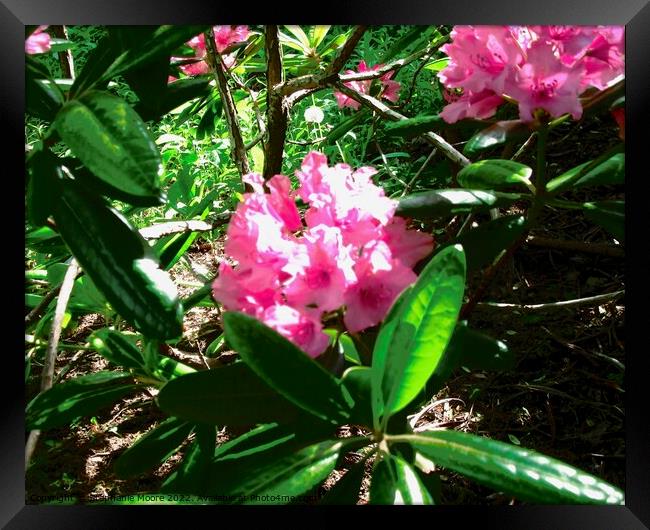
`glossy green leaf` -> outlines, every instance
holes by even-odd
[[[143,67],[161,56],[168,54],[195,36],[206,30],[210,26],[192,25],[163,25],[156,29],[145,41],[131,47],[119,56],[103,74],[98,82],[105,81],[125,72]]]
[[[332,26],[326,25],[316,25],[312,27],[310,33],[310,42],[311,46],[315,49],[319,46],[326,36],[331,27]]]
[[[48,71],[33,58],[27,55],[25,66],[25,107],[26,113],[35,117],[49,122],[53,121],[58,111],[64,102],[64,97],[60,90],[51,78]]]
[[[449,124],[442,119],[439,115],[424,115],[387,123],[385,127],[386,134],[390,136],[398,136],[408,138],[416,137],[431,131],[436,132],[448,129],[456,129],[460,132],[466,134],[471,134],[478,129],[486,127],[484,121],[468,119],[457,122],[453,124]]]
[[[174,379],[166,384],[161,390],[157,398],[158,406],[168,414],[184,419],[208,424],[231,425],[243,425],[276,421],[285,423],[295,418],[297,414],[296,408],[284,398],[278,394],[261,379],[244,363],[235,363],[218,368],[198,372]]]
[[[268,458],[264,461],[258,456],[246,462],[240,460],[230,467],[231,472],[223,482],[224,494],[234,499],[232,503],[253,504],[286,504],[292,501],[294,497],[305,493],[325,479],[334,468],[344,446],[359,440],[353,439],[340,440],[336,439],[314,444],[284,456]]]
[[[474,271],[492,263],[502,251],[514,243],[525,232],[525,217],[517,215],[508,215],[483,223],[477,227],[465,232],[450,243],[453,244],[461,244],[466,251],[467,271]]]
[[[351,406],[349,395],[342,387],[339,381],[295,345],[258,320],[242,313],[226,312],[223,317],[226,340],[259,377],[287,399],[299,407],[324,420],[339,424],[348,419]]]
[[[33,154],[30,158],[27,164],[29,175],[29,179],[27,189],[27,215],[30,223],[35,227],[45,225],[52,212],[58,189],[56,184],[61,175],[61,168],[56,157],[48,151],[40,151]]]
[[[370,493],[370,504],[379,505],[430,505],[434,503],[429,493],[420,480],[415,470],[402,458],[392,455],[385,455],[375,464],[372,475]]]
[[[320,500],[318,505],[356,505],[359,499],[359,495],[362,483],[365,476],[365,459],[350,468],[342,478],[337,481],[334,485]]]
[[[546,190],[550,193],[559,193],[566,190],[586,186],[623,184],[625,180],[625,153],[616,153],[591,169],[592,161],[577,166],[548,182]]]
[[[502,187],[507,187],[528,182],[532,174],[532,169],[524,164],[508,160],[496,159],[477,161],[461,169],[457,176],[458,183],[465,188],[484,189],[490,190]]]
[[[442,467],[458,472],[486,486],[530,502],[548,504],[624,504],[624,494],[621,490],[595,477],[570,466],[563,462],[517,446],[461,432],[440,430],[421,434],[401,436],[403,440],[408,440],[416,449]]]
[[[97,352],[109,361],[118,366],[140,370],[144,370],[144,360],[140,351],[133,341],[129,339],[125,334],[116,331],[104,328],[94,332],[89,339],[89,343],[95,348]]]
[[[149,113],[143,109],[136,108],[145,120],[153,120],[179,107],[189,101],[207,96],[210,92],[209,78],[203,77],[180,79],[168,84],[159,107],[157,114]]]
[[[371,427],[373,424],[373,420],[371,399],[372,371],[369,367],[356,366],[347,369],[342,376],[342,382],[354,400],[355,403],[350,416],[350,422]]]
[[[355,126],[362,121],[367,115],[364,108],[359,110],[350,117],[342,121],[329,132],[326,137],[326,142],[328,145],[332,145],[350,131]]]
[[[583,204],[583,210],[585,217],[605,229],[619,241],[624,243],[625,239],[625,201],[607,201],[589,202]]]
[[[165,480],[160,489],[161,493],[191,493],[205,495],[208,490],[208,485],[212,479],[210,465],[213,459],[217,435],[215,426],[199,424],[194,428],[195,438],[188,450],[183,456],[182,462]]]
[[[113,404],[127,394],[139,387],[131,382],[131,377],[129,373],[103,371],[67,380],[38,395],[26,407],[26,426],[27,430],[36,429],[45,430],[65,425],[77,418],[90,415],[105,407]]]
[[[62,237],[86,273],[104,295],[113,308],[145,335],[163,340],[175,338],[181,335],[183,311],[177,296],[176,287],[167,273],[159,269],[150,247],[119,213],[106,205],[104,201],[80,189],[73,181],[62,180],[59,200],[55,204],[54,219]]]
[[[531,134],[531,129],[528,123],[523,122],[520,120],[511,120],[509,121],[499,121],[480,131],[470,138],[465,145],[463,152],[468,157],[472,158],[489,149],[506,144],[508,142],[523,140]]]
[[[58,113],[55,125],[59,134],[71,150],[83,163],[93,173],[108,184],[130,195],[150,197],[158,197],[160,193],[159,179],[162,169],[160,154],[146,126],[138,114],[121,98],[104,92],[92,91],[85,94],[80,98],[70,101]]]
[[[167,198],[165,192],[161,190],[157,195],[136,195],[128,193],[98,177],[87,168],[79,163],[79,160],[72,158],[67,158],[62,161],[67,169],[74,175],[76,182],[90,193],[96,195],[102,195],[108,198],[114,199],[139,207],[148,207],[159,206],[167,202]]]
[[[514,368],[515,360],[514,356],[505,343],[464,325],[458,325],[447,348],[447,353],[451,358],[458,359],[459,364],[473,370],[508,370]]]
[[[172,417],[165,420],[159,425],[142,436],[131,446],[119,456],[115,463],[115,472],[119,479],[142,474],[152,469],[159,466],[172,455],[189,435],[193,429],[193,424]]]
[[[404,217],[410,217],[425,220],[441,218],[466,213],[477,213],[487,211],[494,208],[502,208],[510,206],[526,196],[516,194],[479,190],[457,189],[441,189],[422,192],[402,197],[399,201],[395,214]]]
[[[453,333],[462,302],[465,285],[465,256],[462,246],[449,246],[436,254],[422,272],[394,316],[387,318],[376,342],[373,357],[372,399],[375,421],[383,415],[385,425],[389,417],[409,404],[420,392],[438,364]]]

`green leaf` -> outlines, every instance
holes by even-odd
[[[319,46],[324,39],[331,27],[332,26],[326,25],[316,25],[312,27],[310,33],[310,42],[311,46],[315,49]]]
[[[623,184],[625,179],[625,153],[616,153],[591,169],[585,172],[588,167],[592,165],[592,161],[577,166],[548,182],[546,190],[550,193],[559,193],[566,190],[585,186],[608,185]]]
[[[159,269],[150,247],[137,231],[131,227],[125,219],[101,200],[76,186],[74,181],[62,180],[59,199],[55,204],[53,215],[61,235],[83,269],[93,281],[113,308],[145,335],[163,340],[175,338],[181,335],[183,312],[177,296],[176,287],[167,273]]]
[[[514,368],[515,361],[514,356],[505,343],[470,328],[465,325],[458,325],[448,346],[448,353],[451,358],[456,358],[462,366],[475,370],[509,370]]]
[[[112,404],[139,386],[131,383],[131,376],[127,373],[102,371],[68,380],[58,384],[52,388],[38,395],[26,407],[26,426],[27,430],[36,429],[45,430],[65,425],[77,418],[94,414],[99,410]]]
[[[325,144],[332,145],[346,134],[355,126],[365,118],[367,114],[366,109],[360,109],[360,110],[348,118],[342,121],[329,132],[326,137]]]
[[[376,463],[373,472],[370,491],[370,504],[389,505],[430,505],[434,503],[429,493],[420,480],[415,470],[405,461],[400,457],[387,454]]]
[[[407,138],[412,138],[423,134],[430,131],[438,132],[442,130],[451,129],[456,129],[460,132],[466,134],[471,134],[477,129],[486,127],[484,121],[468,119],[457,122],[453,124],[449,124],[442,119],[439,115],[424,115],[392,122],[386,123],[385,128],[387,136],[398,136]]]
[[[346,472],[344,476],[336,482],[336,484],[321,498],[319,504],[322,505],[356,505],[359,499],[359,494],[363,480],[365,476],[365,465],[366,459],[363,459]]]
[[[304,51],[307,52],[309,51],[311,47],[310,40],[300,26],[296,25],[286,25],[284,26],[300,43]]]
[[[458,183],[465,188],[486,189],[490,190],[495,188],[512,186],[517,184],[528,183],[532,172],[531,168],[523,164],[509,160],[495,159],[477,161],[461,169],[457,176]]]
[[[371,395],[372,379],[372,370],[368,367],[356,366],[347,369],[342,376],[342,382],[354,400],[355,404],[350,415],[350,422],[371,427],[373,422]]]
[[[463,153],[468,157],[472,158],[487,150],[506,143],[507,142],[522,140],[532,134],[529,124],[516,119],[510,121],[498,121],[487,128],[480,131],[470,138],[463,149]]]
[[[293,405],[277,393],[262,380],[244,363],[239,362],[210,370],[202,371],[180,377],[169,382],[162,388],[157,398],[158,406],[168,414],[184,419],[208,424],[231,425],[244,425],[276,421],[285,423],[295,418],[298,412]]]
[[[160,154],[146,126],[138,114],[122,99],[107,93],[93,91],[67,103],[58,113],[55,125],[61,137],[72,151],[96,176],[110,185],[128,194],[147,197],[158,197],[160,193],[159,179],[162,169]]]
[[[374,417],[376,421],[383,415],[384,426],[391,415],[402,409],[412,401],[422,389],[440,361],[454,330],[462,302],[465,284],[465,254],[460,244],[443,249],[429,262],[393,317],[389,316],[380,331],[373,354],[372,400]]]
[[[421,434],[401,436],[399,439],[408,440],[416,449],[439,465],[458,472],[486,486],[501,491],[525,501],[547,504],[624,504],[624,494],[621,490],[595,477],[570,466],[565,463],[536,452],[505,443],[461,432],[440,430]]]
[[[48,151],[40,151],[33,154],[30,158],[28,162],[29,179],[27,189],[27,213],[29,221],[34,227],[45,225],[53,209],[53,204],[56,200],[58,190],[56,182],[61,176],[61,168],[56,158]]]
[[[206,96],[210,94],[211,88],[209,84],[210,80],[205,77],[199,77],[195,78],[181,79],[168,84],[157,113],[153,114],[136,106],[136,110],[138,110],[144,120],[155,120],[177,108],[189,101]]]
[[[140,370],[144,370],[144,360],[142,354],[132,340],[122,333],[107,328],[103,328],[94,332],[89,339],[89,342],[96,351],[110,362],[118,366]]]
[[[263,453],[245,461],[239,460],[231,464],[221,483],[223,490],[218,493],[234,498],[234,503],[253,504],[287,504],[294,497],[305,493],[325,479],[334,468],[341,452],[344,447],[353,443],[358,443],[360,439],[329,440],[311,445],[290,454],[268,458]]]
[[[203,495],[207,493],[208,484],[212,478],[210,465],[213,459],[217,434],[215,426],[198,424],[194,429],[195,439],[183,457],[182,464],[175,469],[167,478],[160,488],[162,493],[193,493]]]
[[[525,232],[525,217],[517,215],[508,215],[487,222],[462,234],[449,244],[461,244],[466,251],[467,271],[475,271],[493,262],[503,250],[509,247]]]
[[[350,400],[339,381],[295,345],[257,319],[239,312],[227,312],[223,314],[225,339],[241,356],[254,372],[273,388],[294,404],[320,418],[337,424],[344,423],[349,416]]]
[[[583,210],[585,217],[605,229],[619,241],[624,243],[625,239],[625,201],[608,201],[588,202],[583,204]]]
[[[156,29],[146,41],[132,47],[127,51],[121,54],[102,75],[98,82],[107,81],[122,73],[142,67],[158,58],[171,52],[195,36],[206,30],[210,26],[198,25],[164,25]]]
[[[162,423],[139,438],[135,443],[119,456],[115,463],[115,472],[119,479],[142,474],[160,465],[170,457],[190,434],[194,426],[190,423],[171,417],[162,422]]]
[[[34,58],[27,56],[25,66],[25,103],[26,113],[43,120],[50,122],[55,118],[56,114],[65,101],[63,95],[58,87],[51,78],[48,70],[38,63]]]
[[[114,199],[139,207],[146,207],[159,206],[167,203],[167,199],[165,192],[161,190],[157,195],[136,195],[126,192],[119,188],[112,185],[98,177],[87,168],[79,163],[79,160],[72,158],[62,159],[65,166],[74,177],[77,182],[90,193],[94,195],[102,195],[108,198]]]
[[[505,193],[479,190],[457,189],[443,189],[428,191],[409,195],[400,199],[395,214],[404,217],[411,217],[424,220],[435,219],[465,213],[477,213],[487,211],[494,208],[508,207],[525,197],[519,194]]]

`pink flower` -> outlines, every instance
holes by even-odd
[[[354,333],[378,324],[385,316],[393,302],[404,289],[416,280],[416,276],[414,272],[397,260],[388,260],[390,251],[386,252],[387,248],[379,247],[368,253],[364,252],[364,257],[357,262],[354,269],[359,280],[347,290],[345,294],[346,311],[344,321],[348,330]]]
[[[389,72],[380,77],[382,85],[380,97],[388,100],[394,103],[398,101],[399,97],[400,83],[395,81],[391,80],[394,72]],[[356,110],[360,107],[360,103],[340,92],[333,92],[339,108],[350,107]],[[345,82],[344,85],[362,94],[369,94],[373,79],[367,80]],[[358,66],[358,73],[368,72],[377,70],[383,66],[381,63],[370,68],[366,65],[365,61],[361,61]],[[354,70],[347,70],[345,74],[354,74]]]
[[[454,123],[462,119],[468,118],[485,119],[494,115],[498,106],[503,102],[502,98],[490,90],[484,90],[479,93],[466,92],[453,102],[444,107],[440,114],[444,121],[448,123]]]
[[[248,26],[244,25],[235,26],[233,25],[224,25],[222,26],[215,26],[213,30],[214,31],[216,47],[218,52],[222,53],[232,45],[238,43],[248,40],[249,32]]]
[[[374,168],[364,167],[354,170],[346,164],[328,165],[326,157],[319,152],[309,152],[296,174],[301,185],[294,194],[287,176],[277,175],[267,181],[254,172],[243,177],[253,190],[245,194],[232,217],[227,230],[225,253],[237,265],[221,264],[218,277],[213,284],[213,296],[228,310],[242,311],[258,318],[303,349],[309,355],[315,357],[326,349],[328,341],[322,330],[321,318],[330,312],[345,310],[344,322],[354,333],[379,323],[400,291],[416,278],[410,267],[432,250],[431,236],[407,230],[405,221],[394,217],[396,202],[386,197],[382,189],[373,183]],[[310,206],[305,213],[305,227],[295,203],[296,194]]]
[[[449,123],[468,117],[483,119],[493,115],[499,105],[507,100],[516,100],[522,121],[532,121],[536,110],[542,110],[555,117],[568,113],[578,120],[583,112],[579,95],[589,87],[604,89],[624,72],[624,28],[620,26],[456,26],[451,34],[452,42],[441,47],[450,57],[449,65],[437,75],[447,90],[454,88],[463,91],[461,97],[450,102],[440,114]]]
[[[49,25],[41,25],[25,40],[25,52],[28,54],[37,54],[46,52],[51,49],[51,39],[49,34],[44,32]]]
[[[335,228],[324,225],[320,225],[310,230],[305,234],[305,243],[308,259],[295,276],[294,281],[289,284],[286,289],[287,300],[293,306],[303,310],[310,309],[317,309],[322,312],[332,311],[343,305],[343,294],[348,284],[356,280],[353,269],[353,263],[349,248],[343,245],[341,231]]]
[[[386,226],[383,240],[388,246],[391,252],[401,263],[407,267],[413,267],[422,259],[432,252],[434,243],[431,235],[414,230],[408,230],[406,220],[400,217],[393,217],[391,223]]]
[[[517,64],[522,54],[521,49],[509,28],[505,26],[456,26],[451,34],[453,42],[445,45],[441,48],[450,58],[449,65],[439,73],[439,78],[447,87],[461,88],[476,93],[488,89],[498,93],[502,91],[503,85],[511,67]]]
[[[261,320],[286,338],[295,344],[312,357],[316,357],[322,353],[327,347],[329,343],[329,339],[327,335],[322,332],[322,325],[319,320],[311,316],[301,312],[287,305],[274,305],[264,310],[261,316]]]
[[[506,88],[507,93],[519,102],[520,118],[525,121],[533,121],[533,111],[540,108],[548,112],[551,116],[558,117],[568,112],[576,119],[580,119],[582,112],[582,108],[578,98],[583,70],[576,67],[570,68],[564,65],[554,52],[550,44],[538,42],[532,46],[527,55],[527,62],[518,69],[513,79],[508,81]]]
[[[194,49],[196,61],[192,63],[179,65],[179,67],[187,76],[195,76],[205,74],[209,72],[209,67],[207,63],[204,59],[207,53],[205,38],[204,34],[200,34],[188,41],[187,45]],[[214,26],[215,44],[218,52],[222,53],[234,44],[245,41],[249,35],[248,26]],[[226,68],[230,68],[234,65],[236,58],[236,53],[222,55],[222,59]],[[186,61],[187,59],[176,57],[172,57],[173,62]]]

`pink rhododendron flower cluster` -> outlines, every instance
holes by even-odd
[[[385,196],[383,190],[371,181],[376,169],[363,167],[355,171],[347,164],[338,164],[329,168],[325,155],[310,151],[296,174],[301,187],[292,192],[289,177],[276,175],[265,183],[259,174],[248,174],[243,178],[254,190],[245,194],[229,224],[225,246],[225,254],[237,262],[236,267],[223,262],[213,286],[213,296],[228,310],[241,311],[256,317],[293,342],[313,358],[326,350],[329,340],[323,330],[322,317],[327,313],[345,308],[343,321],[351,333],[379,324],[401,291],[417,279],[412,267],[431,252],[434,242],[430,235],[407,229],[406,220],[393,216],[398,202]],[[296,196],[308,204],[303,223],[295,201]]]
[[[394,73],[391,71],[380,77],[382,85],[380,96],[385,99],[394,103],[398,101],[399,97],[400,83],[391,79]],[[368,80],[344,82],[344,85],[358,92],[365,94],[369,94],[373,79]],[[354,109],[358,109],[360,104],[351,98],[340,92],[334,92],[339,108],[350,107]],[[361,61],[358,66],[358,73],[368,72],[377,70],[383,66],[381,63],[371,68],[366,65],[365,61]],[[352,74],[357,73],[352,70],[347,70],[345,74]]]
[[[214,26],[213,30],[215,38],[215,46],[217,51],[221,54],[234,44],[246,41],[249,36],[249,31],[248,26],[244,25],[234,26],[227,25],[223,26]],[[199,60],[190,64],[180,65],[179,67],[187,76],[195,76],[205,74],[209,72],[209,66],[205,60]],[[204,34],[199,34],[186,43],[195,50],[195,57],[198,59],[204,59],[207,53]],[[224,64],[227,68],[231,68],[235,64],[236,55],[233,53],[222,56]],[[172,60],[177,61],[183,61],[183,58],[173,57]]]
[[[534,110],[542,109],[555,118],[569,112],[576,120],[582,116],[582,108],[579,97],[587,88],[603,89],[624,72],[624,26],[455,26],[451,34],[452,41],[441,48],[450,58],[449,65],[437,75],[447,89],[462,89],[462,94],[444,108],[440,115],[449,124],[468,117],[483,119],[494,115],[498,106],[505,101],[504,96],[517,101],[521,119],[532,122]]]
[[[51,49],[51,38],[49,34],[44,32],[49,25],[41,25],[25,40],[25,50],[27,54],[37,54],[46,52]]]

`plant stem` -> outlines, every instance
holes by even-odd
[[[528,213],[527,221],[529,230],[536,223],[543,208],[546,196],[546,153],[549,128],[548,123],[542,123],[537,132],[537,154],[535,178],[535,194],[532,205]]]

